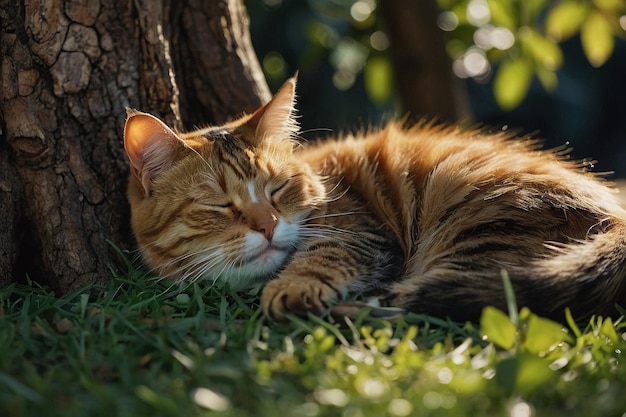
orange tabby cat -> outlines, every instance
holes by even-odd
[[[612,314],[616,303],[625,305],[626,212],[620,207],[612,189],[561,154],[537,150],[535,141],[510,139],[506,133],[489,134],[479,131],[423,124],[407,129],[393,122],[382,130],[302,146],[294,140],[298,129],[293,117],[295,82],[293,78],[261,109],[226,125],[183,134],[174,132],[154,116],[129,110],[124,140],[132,171],[128,193],[132,210],[132,224],[144,261],[162,277],[185,281],[207,279],[228,283],[234,290],[264,285],[260,304],[268,317],[279,321],[287,312],[324,314],[335,302],[349,295],[378,296],[385,304],[460,320],[475,320],[487,304],[505,308],[501,271],[508,271],[519,304],[545,316],[560,318],[568,305],[579,320],[594,314]]]

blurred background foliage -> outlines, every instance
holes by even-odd
[[[248,0],[246,5],[250,14],[252,39],[270,87],[274,90],[288,77],[299,71],[298,104],[305,138],[384,123],[388,119],[411,113],[417,117],[439,117],[443,120],[483,124],[495,128],[511,128],[543,137],[548,147],[567,145],[574,147],[573,156],[578,159],[589,157],[600,161],[594,171],[614,171],[618,177],[626,177],[626,0],[437,0]],[[440,44],[448,59],[438,71],[454,74],[445,86],[432,86],[435,82],[419,69],[438,54],[427,46]],[[420,96],[425,87],[435,88],[434,95],[450,95],[449,106],[454,108],[444,115],[441,108],[419,107],[410,102],[410,96]],[[398,33],[409,26],[423,25],[427,2],[437,7],[433,16],[425,16],[438,28],[423,39],[400,39]],[[414,79],[401,78],[398,68],[408,64],[414,68]],[[415,56],[414,45],[427,45],[416,50],[421,56]]]
[[[330,0],[250,0],[246,3],[251,19],[251,33],[253,43],[270,87],[274,91],[290,76],[298,71],[298,103],[303,129],[330,129],[351,128],[359,124],[366,125],[392,115],[394,106],[394,89],[392,85],[391,64],[386,53],[389,46],[389,41],[376,14],[376,1]]]

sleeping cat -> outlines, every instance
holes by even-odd
[[[123,138],[132,170],[128,192],[132,213],[132,225],[143,259],[160,277],[189,282],[202,279],[225,282],[236,291],[262,285],[261,305],[268,318],[279,321],[288,313],[325,314],[333,304],[348,296],[378,297],[386,305],[459,320],[476,320],[485,305],[506,309],[501,273],[509,274],[518,303],[541,315],[561,319],[568,305],[577,319],[584,320],[592,314],[612,315],[616,304],[626,305],[626,214],[610,187],[559,152],[539,151],[534,140],[510,138],[508,133],[489,133],[423,123],[408,129],[394,122],[382,129],[303,145],[296,141],[297,125],[294,119],[295,79],[289,79],[266,106],[229,124],[178,134],[150,114],[129,110]]]

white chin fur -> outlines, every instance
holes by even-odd
[[[271,244],[259,233],[251,231],[247,233],[244,254],[244,258],[250,258],[240,265],[226,270],[217,279],[222,282],[228,283],[231,288],[237,291],[255,287],[269,279],[284,265],[299,239],[299,225],[295,223],[288,223],[283,218],[279,217]]]
[[[262,255],[258,258],[246,263],[240,267],[234,269],[220,277],[220,280],[228,283],[230,288],[237,291],[255,287],[270,278],[275,272],[281,268],[289,255],[287,251],[281,250],[273,250],[273,253],[266,255]]]

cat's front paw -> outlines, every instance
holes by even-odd
[[[284,320],[285,315],[290,313],[302,315],[308,312],[318,315],[322,315],[328,312],[331,303],[338,300],[341,296],[340,292],[330,285],[324,282],[316,280],[299,278],[289,280],[279,278],[269,282],[263,291],[261,298],[261,305],[266,316],[270,319],[276,321]]]

